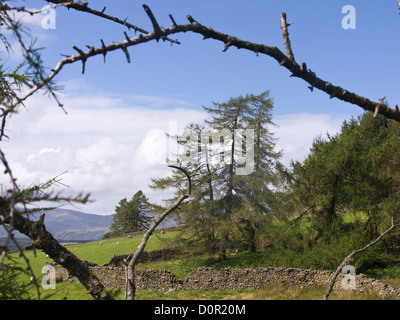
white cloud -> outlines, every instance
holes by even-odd
[[[143,96],[145,95],[137,95],[135,96],[134,97],[134,101],[144,106],[157,109],[164,108],[169,106],[182,107],[187,107],[188,103],[185,101],[177,98],[165,97]]]
[[[189,122],[201,123],[208,115],[204,112],[184,107],[183,100],[178,105],[174,98],[153,97],[155,99],[145,98],[153,103],[159,101],[160,108],[150,108],[142,105],[137,97],[115,97],[111,94],[101,93],[83,83],[73,86],[73,82],[65,84],[68,95],[62,95],[61,99],[68,111],[67,115],[57,107],[56,103],[41,95],[32,96],[26,103],[27,109],[23,108],[7,122],[7,135],[11,137],[9,142],[4,142],[2,147],[19,183],[24,186],[46,181],[63,173],[61,182],[67,186],[62,188],[66,195],[73,195],[82,191],[90,193],[95,202],[85,205],[75,205],[78,210],[100,214],[111,214],[121,198],[129,198],[140,189],[154,202],[167,198],[170,194],[151,191],[148,186],[151,182],[151,178],[165,176],[171,171],[163,161],[166,150],[166,140],[162,132],[168,132],[171,120],[178,125],[178,133]],[[288,164],[292,158],[301,160],[307,155],[313,139],[319,134],[332,133],[339,131],[341,123],[346,117],[324,114],[296,114],[276,117],[274,121],[280,126],[274,130],[278,139],[277,148],[284,150],[284,163]],[[1,183],[8,184],[9,178],[4,174],[0,179]]]
[[[202,122],[206,116],[204,112],[182,107],[176,109],[174,100],[167,99],[162,103],[162,96],[154,99],[164,106],[160,109],[151,109],[131,104],[136,99],[124,99],[94,92],[92,88],[86,91],[79,89],[79,96],[68,88],[68,95],[62,95],[61,99],[68,112],[67,116],[55,103],[44,96],[36,95],[26,102],[27,109],[21,108],[19,113],[10,118],[7,124],[7,133],[10,139],[3,147],[16,177],[21,185],[26,186],[36,182],[43,182],[64,172],[61,182],[70,188],[63,188],[67,196],[82,191],[91,193],[94,203],[76,207],[84,211],[102,214],[111,214],[119,200],[125,197],[130,197],[141,188],[152,201],[160,201],[160,194],[154,192],[156,199],[152,198],[148,185],[153,177],[166,175],[170,170],[165,163],[153,161],[152,154],[157,154],[163,146],[163,139],[158,139],[153,133],[169,132],[169,121],[175,121],[182,127],[189,122]],[[8,183],[8,176],[2,176],[1,183]]]

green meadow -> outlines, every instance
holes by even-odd
[[[249,299],[281,300],[322,299],[325,289],[321,287],[309,289],[297,289],[287,290],[278,283],[260,290],[177,290],[172,292],[137,290],[136,300],[180,300],[194,299],[198,300]],[[218,261],[217,257],[207,254],[191,257],[182,256],[172,260],[138,264],[136,269],[168,269],[182,280],[190,273],[196,269],[205,266],[217,269],[222,268],[238,268],[265,267],[269,266],[282,267],[282,263],[270,253],[261,251],[256,253],[248,252],[228,255],[227,261]],[[80,258],[101,265],[107,263],[113,255],[124,254],[135,251],[143,236],[139,235],[131,238],[124,237],[92,242],[81,244],[67,244],[67,248]],[[56,284],[56,289],[49,289],[45,290],[40,286],[40,299],[59,300],[91,300],[92,298],[81,284],[69,281]],[[34,251],[30,250],[24,252],[25,256],[29,261],[31,267],[41,284],[42,268],[46,262],[52,262],[45,253],[39,250]],[[400,270],[394,267],[385,269],[370,269],[371,275],[382,280],[396,288],[400,288]],[[174,237],[178,232],[169,232],[163,235],[159,234],[152,235],[147,243],[145,250],[155,250],[163,247],[164,240]],[[363,299],[379,299],[375,295],[365,294],[349,295],[342,294],[338,295],[332,295],[330,299]],[[9,254],[20,267],[25,267],[26,263],[18,253]],[[125,293],[121,290],[110,288],[109,290],[116,299],[123,299]],[[38,298],[37,287],[31,285],[30,292],[34,300]],[[30,276],[21,274],[19,281],[28,285]]]

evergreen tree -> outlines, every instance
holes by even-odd
[[[142,231],[148,229],[151,221],[151,217],[149,216],[152,206],[142,191],[138,191],[132,198],[129,202],[126,198],[120,200],[118,207],[116,205],[115,213],[113,217],[113,222],[110,227],[110,232],[104,235],[104,238],[115,236],[123,235],[129,233],[137,231]]]
[[[256,246],[256,232],[269,209],[268,202],[272,197],[271,184],[274,184],[273,164],[280,154],[274,151],[273,137],[268,128],[272,124],[271,115],[273,104],[268,91],[258,95],[249,95],[232,98],[227,103],[213,103],[213,106],[204,108],[211,116],[204,127],[192,124],[188,126],[182,136],[186,138],[181,140],[181,144],[191,153],[189,158],[186,152],[178,158],[192,176],[192,193],[191,200],[183,206],[179,218],[186,226],[184,233],[187,237],[186,243],[195,244],[197,248],[203,248],[212,253],[218,253],[220,260],[226,259],[226,250],[231,246],[240,247],[245,241],[248,249],[255,250]],[[152,187],[156,189],[164,189],[172,187],[180,189],[184,187],[185,177],[180,173],[176,173],[168,178],[154,179]],[[231,244],[234,232],[239,233],[237,243]]]
[[[388,220],[389,216],[395,215],[398,211],[400,179],[400,156],[398,151],[400,146],[400,137],[399,124],[379,115],[375,118],[372,113],[368,112],[361,117],[344,122],[340,133],[334,136],[329,136],[325,139],[319,138],[315,139],[309,155],[303,162],[293,162],[289,170],[280,170],[288,179],[290,186],[290,194],[291,200],[294,204],[294,215],[298,217],[306,217],[310,220],[312,228],[316,231],[311,243],[315,244],[317,240],[324,236],[340,236],[344,229],[350,226],[343,221],[350,215],[363,213],[366,221],[365,227],[370,231],[368,235],[371,239],[378,236],[380,226]]]

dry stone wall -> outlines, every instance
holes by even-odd
[[[141,263],[168,260],[183,254],[181,250],[176,249],[172,248],[167,248],[165,249],[160,249],[148,251],[143,251],[138,259],[138,263]],[[111,258],[109,262],[104,265],[105,266],[123,267],[123,261],[124,259],[130,255],[128,254],[121,255],[115,255]]]
[[[304,288],[321,285],[327,287],[333,274],[333,271],[308,270],[293,268],[258,268],[236,269],[224,269],[216,270],[212,268],[203,267],[195,270],[183,280],[178,278],[168,270],[140,269],[136,269],[136,283],[137,289],[152,290],[185,289],[185,288],[196,289],[263,289],[266,285],[278,283],[289,289],[294,288]],[[375,293],[384,298],[389,298],[400,299],[400,291],[396,290],[392,287],[377,280],[369,278],[363,274],[356,275],[356,287],[355,291]],[[118,267],[104,266],[89,266],[92,271],[102,282],[107,287],[111,287],[124,289],[125,274],[123,269]],[[69,276],[65,269],[56,264],[56,269],[57,281],[75,281],[77,280]],[[338,276],[333,292],[340,292],[345,290],[342,286],[343,275]]]

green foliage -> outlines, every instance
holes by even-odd
[[[336,270],[346,256],[369,243],[369,235],[363,224],[348,224],[331,226],[319,240],[315,242],[313,236],[312,228],[305,229],[301,226],[288,223],[274,228],[269,228],[273,244],[265,251],[265,258],[271,266],[280,267],[293,267],[309,269]],[[351,263],[359,272],[365,271],[369,266],[366,265],[366,261],[379,261],[388,256],[383,252],[382,247],[378,245],[361,254],[357,255]],[[392,257],[391,263],[395,262]],[[386,263],[390,263],[388,259]]]
[[[11,104],[17,96],[17,92],[21,91],[24,86],[30,86],[31,77],[23,73],[19,73],[20,70],[24,65],[26,63],[22,63],[12,71],[8,71],[4,64],[0,64],[0,104],[5,105]]]
[[[115,210],[115,213],[113,217],[113,222],[110,228],[110,232],[106,233],[103,238],[113,237],[122,235],[137,231],[142,231],[148,229],[150,225],[151,217],[149,216],[151,208],[152,207],[148,200],[142,191],[138,191],[132,198],[129,202],[126,198],[121,200]]]
[[[292,201],[296,201],[295,209],[313,208],[312,213],[314,226],[322,233],[325,227],[342,217],[340,213],[362,212],[366,213],[371,221],[379,215],[380,219],[389,213],[388,208],[398,202],[399,178],[398,162],[400,161],[399,148],[399,127],[398,123],[388,121],[382,117],[374,118],[370,112],[357,120],[353,119],[343,124],[341,133],[335,136],[328,136],[328,141],[318,137],[314,142],[310,154],[303,163],[295,162],[288,171],[281,170],[290,185],[290,190]]]
[[[400,129],[398,122],[390,121],[381,116],[374,117],[371,113],[365,113],[363,116],[343,123],[341,132],[334,136],[327,135],[327,139],[316,138],[308,156],[303,162],[293,162],[289,169],[278,166],[279,170],[285,181],[284,208],[292,210],[280,216],[281,226],[278,231],[270,227],[272,243],[276,246],[270,253],[279,263],[309,267],[336,269],[343,259],[354,250],[364,247],[390,226],[390,221],[393,216],[396,222],[400,217],[399,205],[400,161]],[[361,270],[365,270],[375,265],[384,266],[398,261],[400,253],[395,244],[399,237],[398,233],[393,233],[376,246],[357,256],[353,264]]]
[[[22,284],[19,280],[22,275],[28,276],[29,272],[21,266],[21,264],[12,257],[7,256],[4,266],[8,271],[4,271],[0,270],[0,300],[28,300],[33,299],[29,289],[33,286],[28,283]]]
[[[274,151],[274,138],[268,127],[273,126],[272,119],[273,100],[269,97],[269,92],[264,92],[259,95],[249,95],[232,98],[224,103],[215,103],[210,107],[204,107],[205,111],[210,114],[210,118],[204,127],[196,124],[189,125],[181,136],[186,138],[179,140],[183,147],[187,150],[178,156],[180,160],[192,177],[192,193],[189,201],[182,205],[178,216],[179,221],[186,225],[179,240],[179,244],[194,248],[199,251],[205,251],[219,254],[220,259],[226,259],[226,250],[233,247],[248,249],[252,251],[257,250],[259,231],[267,216],[271,211],[268,203],[272,202],[274,197],[271,187],[277,182],[274,170],[274,164],[281,154]],[[174,188],[178,190],[176,198],[180,191],[186,188],[186,181],[181,173],[177,172],[170,177],[152,180],[154,189],[164,190],[168,188]],[[240,175],[236,172],[246,166],[251,167],[250,158],[254,159],[254,170],[249,170],[248,174]],[[254,129],[254,142],[246,133],[244,129]],[[218,148],[218,154],[214,151],[221,140],[224,146],[222,150]],[[250,141],[255,150],[249,150],[244,141]],[[241,163],[244,153],[248,157],[246,163]]]

